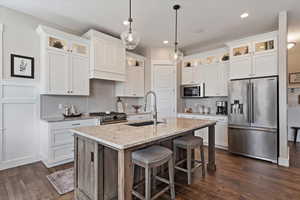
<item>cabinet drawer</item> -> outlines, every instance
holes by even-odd
[[[67,145],[57,148],[55,148],[51,149],[51,157],[53,162],[57,162],[62,161],[67,159],[71,159],[74,158],[74,149],[73,145]]]
[[[73,144],[74,141],[73,134],[69,129],[64,129],[60,130],[53,130],[51,133],[51,144],[50,144],[52,147],[62,145],[69,144]]]
[[[86,120],[82,120],[70,121],[60,122],[52,123],[51,126],[51,130],[64,129],[69,129],[85,126],[93,126],[97,125],[97,119],[88,119]]]

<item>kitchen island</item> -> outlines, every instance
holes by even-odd
[[[128,125],[134,122],[126,123],[121,123],[101,126],[85,127],[70,130],[74,133],[75,139],[75,196],[77,200],[98,200],[107,199],[132,200],[131,192],[133,183],[133,179],[131,153],[136,150],[155,144],[160,144],[172,148],[172,139],[189,134],[194,134],[194,131],[200,129],[209,127],[209,153],[207,169],[212,172],[216,170],[215,161],[215,127],[216,121],[208,120],[189,119],[179,118],[169,118],[165,123],[161,123],[156,126],[152,125],[136,127]]]

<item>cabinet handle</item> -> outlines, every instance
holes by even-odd
[[[94,152],[91,152],[91,161],[93,164],[94,160]]]
[[[74,123],[76,124],[72,124],[72,126],[78,126],[82,124],[79,123]]]

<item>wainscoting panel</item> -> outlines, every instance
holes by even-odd
[[[38,106],[39,106],[37,90],[35,85],[11,82],[0,82],[0,114],[0,127],[1,131],[0,140],[1,147],[0,148],[0,170],[5,169],[38,161],[39,149],[38,140],[39,142],[38,127]]]

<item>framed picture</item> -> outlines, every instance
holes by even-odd
[[[289,83],[292,84],[300,84],[300,72],[297,72],[293,73],[289,73]]]
[[[28,57],[19,55],[11,54],[11,75],[12,77],[16,77],[25,78],[34,79],[34,58],[32,57]]]

